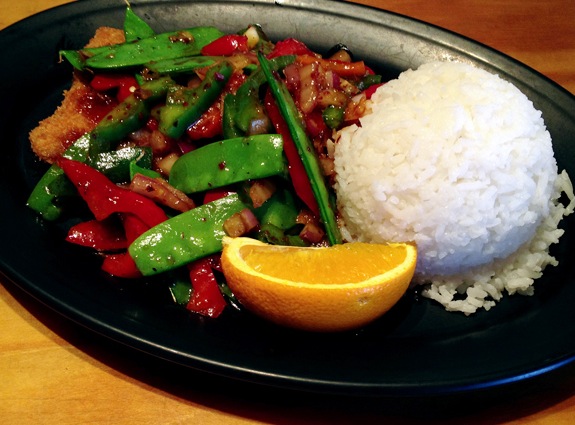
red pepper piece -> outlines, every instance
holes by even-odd
[[[213,105],[211,105],[205,113],[191,126],[186,131],[189,138],[194,141],[205,139],[213,138],[222,134],[223,130],[222,122],[223,118],[223,102],[226,95],[230,93],[235,93],[247,78],[243,72],[234,72],[228,81],[224,90],[220,96]]]
[[[127,248],[128,244],[122,228],[110,220],[99,221],[94,220],[78,223],[70,228],[66,240],[69,242],[79,245],[92,248],[98,251],[115,251]]]
[[[230,34],[229,35],[225,35],[217,39],[205,46],[201,49],[201,54],[205,56],[231,56],[235,51],[248,52],[248,41],[247,36]]]
[[[217,267],[217,263],[214,256],[209,256],[191,263],[188,267],[190,272],[190,277],[192,285],[193,291],[187,306],[188,309],[194,312],[214,318],[218,317],[223,311],[226,306],[226,302],[220,290],[213,271],[213,267]]]
[[[267,55],[267,59],[271,59],[275,57],[289,55],[310,55],[316,57],[318,56],[312,51],[302,42],[296,39],[292,38],[287,38],[287,39],[280,41],[276,43],[272,52]]]
[[[205,204],[225,197],[231,194],[236,193],[236,191],[224,188],[215,188],[217,189],[212,189],[207,191],[204,195],[203,204]]]
[[[121,102],[130,95],[131,95],[138,86],[137,80],[132,75],[116,74],[98,74],[90,82],[91,87],[98,91],[105,91],[114,89],[118,89],[116,96],[119,102]]]
[[[138,278],[143,276],[138,269],[134,261],[128,252],[124,252],[105,256],[102,266],[102,270],[114,276],[124,278]],[[150,227],[136,216],[136,215],[128,213],[121,214],[127,246],[143,233],[149,229]]]
[[[64,158],[60,158],[57,163],[76,187],[97,220],[103,220],[114,213],[130,213],[136,216],[150,228],[168,219],[165,212],[150,199],[124,188],[118,186],[108,179],[104,174],[81,162]]]
[[[323,119],[321,111],[316,109],[311,112],[304,117],[305,124],[307,132],[311,137],[313,139],[323,139],[328,133],[330,131]]]
[[[367,99],[371,99],[371,98],[377,89],[381,86],[385,84],[386,83],[382,83],[380,84],[374,84],[368,87],[364,92],[364,95],[365,93]]]
[[[307,206],[315,216],[319,216],[319,207],[316,199],[313,193],[312,187],[294,142],[291,136],[287,125],[269,89],[266,93],[264,102],[266,110],[271,121],[278,134],[282,136],[284,143],[284,151],[288,160],[289,172],[295,191],[298,196]]]
[[[222,134],[222,105],[219,100],[208,108],[208,109],[193,125],[186,130],[186,132],[190,139],[194,141],[204,139],[213,138]]]
[[[151,228],[134,214],[126,213],[122,215],[122,222],[124,227],[125,237],[129,246],[135,239],[145,232]]]
[[[136,264],[127,251],[123,253],[107,255],[106,254],[101,269],[113,276],[124,278],[133,279],[138,278],[142,276],[141,272],[137,268]]]

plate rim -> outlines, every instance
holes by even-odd
[[[2,260],[1,274],[29,294],[58,313],[90,330],[106,336],[123,344],[146,351],[157,357],[176,362],[183,356],[194,364],[190,367],[227,377],[297,389],[304,388],[325,391],[347,392],[350,388],[355,391],[362,387],[365,392],[372,392],[374,384],[355,384],[303,379],[240,368],[196,356],[169,350],[131,334],[124,329],[112,326],[69,306],[62,305],[60,301],[52,297],[47,292],[25,282],[25,278],[16,270]],[[410,17],[366,6],[343,2],[302,0],[269,1],[265,0],[253,1],[233,0],[219,3],[276,5],[281,2],[280,7],[308,10],[327,9],[337,3],[339,13],[354,17],[362,11],[370,10],[369,21],[376,22],[378,18],[388,18],[388,25],[395,20],[426,31],[442,34],[446,40],[460,46],[457,50],[470,46],[477,48],[481,54],[477,56],[478,60],[486,62],[490,56],[497,59],[488,63],[499,67],[510,65],[519,72],[519,76],[527,74],[538,79],[557,96],[567,96],[568,101],[575,101],[575,97],[565,89],[537,71],[506,55],[487,46],[455,33]],[[440,387],[431,384],[410,388],[387,388],[383,391],[374,391],[389,394],[407,393],[420,395],[471,391],[508,384],[549,372],[562,367],[575,361],[575,351],[561,359],[529,374],[508,376],[464,385],[451,385]],[[33,26],[53,17],[63,20],[62,14],[68,17],[103,8],[123,9],[125,4],[107,0],[63,4],[32,16],[11,25],[0,32],[0,42],[7,34],[29,25]],[[161,0],[132,3],[135,10],[140,6],[167,3],[187,3],[182,1]],[[203,1],[194,1],[189,3],[214,3]],[[381,385],[375,385],[375,390],[382,390]]]

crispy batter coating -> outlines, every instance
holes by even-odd
[[[29,135],[32,148],[36,155],[43,160],[52,163],[58,159],[70,144],[83,134],[92,130],[97,123],[79,107],[86,98],[93,94],[93,90],[78,74],[74,73],[72,84],[69,90],[65,91],[62,103],[51,116],[41,121],[38,126],[31,131]],[[85,47],[99,47],[107,45],[122,43],[125,39],[123,31],[119,29],[107,27],[100,27],[96,31],[94,36]]]

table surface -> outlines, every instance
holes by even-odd
[[[127,349],[118,346],[70,323],[25,294],[9,282],[0,282],[0,418],[3,424],[58,424],[109,423],[171,424],[188,423],[215,424],[255,424],[259,423],[306,424],[380,423],[409,425],[421,422],[421,415],[403,414],[400,409],[373,402],[334,404],[333,398],[289,394],[240,384],[195,373],[162,368]],[[401,0],[391,1],[363,0],[357,2],[396,12],[446,28],[497,49],[532,67],[575,94],[575,2],[571,0],[456,0],[450,3],[439,0]],[[542,386],[536,391],[513,397],[511,403],[504,400],[491,401],[470,415],[458,412],[440,423],[561,424],[572,424],[575,420],[575,378],[571,372],[564,378]],[[1,0],[0,29],[42,10],[65,3],[66,0]]]

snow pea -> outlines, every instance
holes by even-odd
[[[197,69],[211,66],[222,59],[218,57],[197,56],[188,57],[162,60],[151,62],[145,65],[149,70],[158,74],[169,75],[176,75],[178,74],[189,73]]]
[[[129,43],[145,38],[153,37],[155,33],[152,29],[146,22],[133,12],[133,11],[129,5],[126,9],[124,24],[124,31],[126,42]],[[59,52],[61,57],[65,58],[76,70],[82,70],[85,68],[86,52],[89,52],[91,56],[106,52],[110,49],[104,46],[103,47],[80,50],[62,50]]]
[[[243,210],[247,206],[236,193],[203,205],[173,217],[155,226],[140,236],[129,246],[128,251],[142,274],[146,276],[153,275],[168,271],[187,264],[198,259],[222,251],[222,240],[225,235],[223,224],[228,217]]]
[[[280,135],[274,134],[252,136],[245,138],[235,138],[209,144],[189,152],[180,157],[171,168],[169,181],[172,186],[186,193],[195,193],[251,179],[263,178],[287,173],[287,166],[283,154],[283,141]]]
[[[224,89],[225,86],[233,71],[232,66],[225,61],[220,64],[210,68],[201,84],[197,87],[190,89],[180,86],[172,86],[167,94],[166,103],[160,110],[159,130],[164,134],[172,138],[176,139],[181,137],[189,126],[193,124],[215,101]]]
[[[306,133],[304,125],[301,120],[299,113],[291,96],[285,84],[276,78],[268,60],[259,52],[258,57],[262,71],[265,76],[271,91],[284,118],[289,128],[290,133],[296,145],[298,152],[310,181],[314,195],[318,203],[320,213],[320,217],[325,227],[330,244],[342,243],[342,237],[338,227],[335,212],[335,208],[330,198],[330,195],[313,145]]]
[[[224,35],[219,29],[209,26],[201,26],[177,31],[158,34],[129,43],[125,43],[93,49],[86,48],[79,51],[82,57],[86,58],[83,63],[83,68],[115,70],[142,66],[155,61],[193,56],[199,55],[203,47],[218,38]]]
[[[151,37],[155,35],[154,30],[128,6],[126,9],[124,23],[124,31],[126,42],[133,42],[145,38]]]

